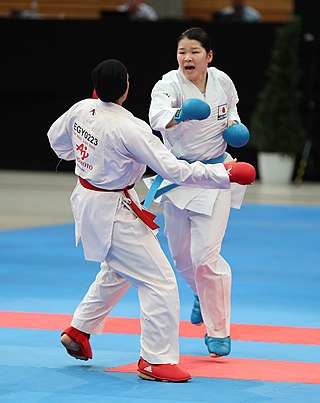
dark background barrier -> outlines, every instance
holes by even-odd
[[[249,126],[251,115],[254,109],[258,94],[264,83],[264,73],[270,59],[270,54],[274,41],[277,24],[217,24],[200,21],[162,21],[157,23],[145,22],[120,24],[102,21],[44,20],[19,20],[1,19],[0,23],[1,59],[1,123],[2,151],[0,159],[0,169],[54,170],[58,161],[50,147],[47,138],[47,132],[52,122],[74,103],[92,95],[91,70],[100,61],[107,58],[118,58],[127,65],[130,76],[131,90],[124,106],[137,116],[147,121],[151,90],[156,81],[167,71],[177,68],[176,55],[176,41],[179,34],[184,30],[192,26],[201,26],[212,36],[215,50],[213,65],[230,75],[236,86],[240,100],[238,107],[243,123]],[[319,158],[319,139],[316,138],[313,144],[305,180],[320,180],[320,170],[316,163]],[[256,152],[249,144],[244,148],[230,151],[240,160],[245,160],[256,165]],[[308,86],[309,56],[308,52],[304,66],[304,86]],[[63,162],[58,169],[68,171],[73,169],[73,163]],[[312,85],[319,89],[318,78]],[[319,124],[315,118],[314,129]],[[316,54],[317,59],[319,51],[317,45]]]

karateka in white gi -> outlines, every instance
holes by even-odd
[[[208,67],[213,59],[211,39],[203,29],[194,27],[182,33],[178,39],[177,48],[178,69],[167,73],[153,86],[149,114],[151,128],[161,133],[165,145],[177,158],[191,162],[196,161],[212,164],[223,161],[229,161],[233,158],[226,151],[228,145],[223,136],[231,130],[237,135],[237,130],[247,135],[248,131],[241,122],[237,109],[238,97],[234,84],[228,75],[214,67]],[[218,190],[196,187],[178,186],[164,193],[159,201],[163,210],[165,225],[165,231],[176,270],[188,284],[195,296],[194,305],[191,316],[191,322],[197,325],[204,323],[206,328],[205,343],[212,357],[228,355],[231,347],[230,327],[231,269],[220,253],[222,243],[228,223],[230,207],[240,209],[247,186],[232,184],[231,188]],[[209,104],[211,112],[206,120],[181,120],[178,112],[188,99],[192,103],[201,100]],[[234,144],[238,147],[245,145],[249,137],[241,144],[241,137],[236,135]],[[167,186],[168,182],[162,181],[160,188]],[[149,188],[151,184],[149,177],[145,182]]]
[[[231,166],[220,164],[210,166],[197,162],[193,164],[178,160],[153,133],[148,124],[136,117],[121,105],[127,99],[129,80],[126,68],[119,60],[109,59],[98,64],[93,70],[92,75],[95,91],[99,99],[85,99],[75,104],[52,124],[48,132],[50,145],[60,159],[75,160],[75,174],[80,178],[70,198],[74,217],[77,243],[81,240],[86,260],[101,262],[101,269],[74,313],[71,326],[62,333],[61,341],[71,356],[87,361],[92,355],[89,339],[91,334],[101,334],[108,314],[126,293],[131,285],[135,286],[138,292],[141,314],[140,358],[138,364],[138,373],[141,378],[161,381],[184,382],[192,378],[190,374],[179,366],[179,345],[178,341],[179,319],[179,299],[175,275],[156,238],[156,224],[152,221],[155,216],[142,207],[133,186],[142,178],[146,170],[146,164],[165,178],[181,185],[205,188],[230,188],[230,181],[237,180],[237,175],[243,180],[242,167],[236,163]],[[146,217],[140,218],[142,211]]]

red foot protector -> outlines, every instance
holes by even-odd
[[[266,360],[261,360],[234,358],[225,358],[213,359],[209,357],[185,356],[180,356],[180,363],[190,374],[193,377],[246,380],[281,382],[287,382],[313,384],[320,384],[320,364],[316,363],[295,362]],[[133,363],[114,368],[106,369],[105,372],[129,372],[135,373],[137,369],[137,364]]]
[[[66,334],[72,339],[78,343],[80,347],[80,351],[69,350],[71,349],[66,348],[68,354],[76,358],[83,356],[87,357],[87,360],[92,358],[92,352],[89,340],[90,339],[90,335],[80,331],[72,326],[63,331],[64,332],[60,335]]]
[[[192,378],[189,373],[177,365],[173,364],[151,364],[144,360],[145,359],[140,358],[138,364],[138,374],[142,379],[149,380],[157,381],[178,382],[186,382]]]

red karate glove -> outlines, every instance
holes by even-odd
[[[250,164],[245,162],[228,162],[223,164],[225,167],[229,175],[230,181],[231,182],[235,182],[241,185],[249,185],[253,183],[256,178],[256,171],[254,167]]]

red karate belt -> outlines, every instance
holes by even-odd
[[[133,201],[128,191],[130,189],[134,187],[134,184],[126,187],[122,189],[113,189],[111,190],[99,188],[91,184],[83,178],[79,177],[80,184],[87,189],[96,191],[109,192],[116,192],[123,191],[126,197],[126,198],[130,200],[130,206],[132,210],[150,229],[154,230],[159,228],[159,226],[153,221],[156,217],[156,215],[145,209],[140,209],[137,204]]]

